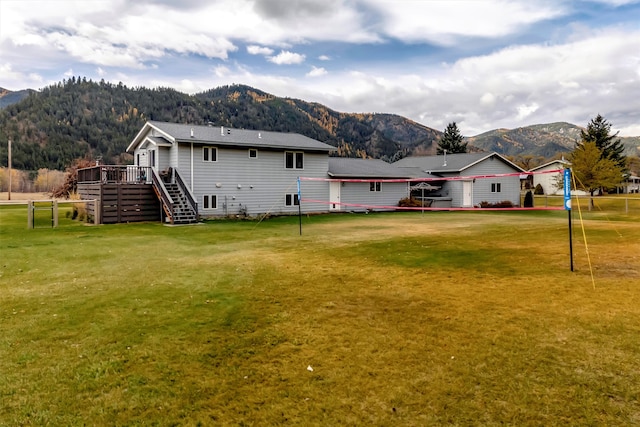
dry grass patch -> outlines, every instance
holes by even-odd
[[[640,305],[637,278],[640,229],[636,222],[589,221],[587,227],[597,286],[594,291],[580,244],[576,242],[576,273],[569,272],[566,216],[559,213],[461,213],[325,216],[304,218],[303,235],[299,237],[296,218],[277,218],[263,223],[219,221],[196,227],[164,227],[154,224],[99,227],[82,226],[23,232],[21,220],[0,209],[2,267],[0,279],[0,372],[0,419],[8,424],[309,425],[514,425],[627,425],[639,422],[640,372],[637,368]]]

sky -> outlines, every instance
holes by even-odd
[[[130,87],[169,87],[191,94],[228,84],[245,84],[275,95],[321,103],[332,109],[350,113],[393,113],[441,131],[453,121],[465,137],[498,128],[514,128],[541,123],[569,122],[583,127],[600,113],[621,136],[640,136],[640,0],[510,0],[135,0],[46,0],[0,0],[0,86],[10,90],[39,89],[74,76],[125,84]]]

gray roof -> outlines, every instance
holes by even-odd
[[[382,160],[374,159],[346,158],[330,157],[328,165],[329,169],[328,173],[330,177],[341,178],[408,178],[413,176],[405,170],[396,167]]]
[[[554,160],[536,167],[529,170],[531,172],[539,170],[550,166],[556,163],[560,164],[562,167],[560,168],[564,168],[572,165],[571,164],[568,160],[560,159],[562,160]]]
[[[425,172],[442,174],[447,173],[459,173],[472,166],[482,161],[491,157],[498,158],[518,171],[523,173],[523,169],[498,154],[499,153],[468,153],[446,154],[446,164],[444,155],[430,156],[424,156],[406,157],[392,164],[401,168],[409,168],[418,169]]]
[[[161,137],[157,137],[151,136],[147,138],[151,140],[155,143],[160,146],[169,146],[172,144],[166,139]]]
[[[155,121],[148,121],[127,149],[129,151],[142,142],[145,128],[155,128],[165,135],[168,142],[192,142],[196,143],[263,148],[290,149],[295,150],[329,152],[335,150],[335,147],[296,133],[289,133],[265,131],[237,129],[233,128],[171,123]]]

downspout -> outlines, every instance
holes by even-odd
[[[194,165],[194,159],[193,157],[194,153],[194,149],[193,142],[191,142],[191,146],[190,147],[191,151],[190,156],[190,182],[191,190],[192,194],[194,190],[194,169],[193,171]]]

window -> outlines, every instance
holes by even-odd
[[[287,151],[285,154],[285,169],[303,169],[304,163],[303,156],[304,158],[304,152],[291,152]]]
[[[493,193],[497,193],[501,192],[501,183],[492,183],[491,186],[491,192]]]
[[[248,154],[250,159],[251,158],[257,158],[258,156],[258,150],[256,149],[249,149]]]
[[[215,147],[203,147],[203,161],[206,162],[216,162],[217,160],[217,148]]]
[[[380,192],[381,190],[381,182],[370,182],[370,191],[373,192]]]
[[[204,195],[203,198],[203,209],[217,209],[217,196],[215,195]]]
[[[286,194],[285,197],[285,206],[296,206],[300,205],[298,195],[297,193],[292,193],[294,194]]]

